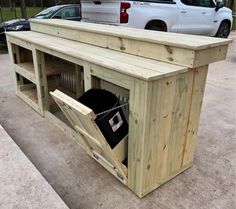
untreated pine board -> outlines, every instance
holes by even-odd
[[[150,58],[171,63],[179,64],[193,68],[207,64],[225,59],[226,55],[225,47],[224,46],[229,44],[233,40],[206,37],[171,33],[149,31],[141,29],[135,29],[97,24],[78,22],[71,22],[55,20],[36,20],[32,19],[30,24],[33,31],[49,34],[55,36],[78,41],[119,51],[136,55]],[[211,60],[207,60],[202,56],[198,56],[197,52],[204,53],[210,56],[212,51],[218,51],[218,56],[211,56]],[[200,61],[195,62],[196,57]]]

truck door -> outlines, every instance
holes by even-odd
[[[215,5],[213,1],[211,0],[179,0],[178,3],[178,10],[177,31],[181,33],[200,35],[211,35],[211,31],[213,30],[214,26],[215,9]]]
[[[98,23],[113,24],[118,25],[120,21],[120,4],[121,4],[120,0],[81,0],[82,16],[82,21],[87,22],[92,22],[96,23],[97,21]]]

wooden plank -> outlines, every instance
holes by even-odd
[[[15,57],[14,59],[15,53],[15,45],[10,42],[8,38],[7,40],[8,52],[9,52],[10,60],[10,65],[12,70],[12,74],[13,82],[14,90],[15,94],[16,94],[18,90],[17,85],[17,76],[14,69]]]
[[[142,153],[149,153],[144,156],[142,171],[144,177],[142,181],[142,192],[155,185],[162,182],[162,180],[168,176],[168,163],[169,152],[171,152],[171,146],[172,142],[170,140],[171,130],[171,126],[173,119],[173,104],[176,103],[175,98],[175,89],[178,88],[176,81],[176,76],[172,76],[152,83],[149,88],[149,92],[146,105],[145,125],[145,145],[144,143]]]
[[[168,33],[155,31],[151,31],[140,29],[119,27],[108,25],[95,24],[91,23],[79,22],[74,22],[72,21],[68,22],[64,20],[59,20],[53,19],[49,20],[31,19],[30,23],[34,30],[38,32],[47,33],[51,34],[48,28],[53,28],[54,35],[57,35],[59,32],[59,28],[76,30],[79,31],[79,30],[93,33],[104,34],[111,36],[118,36],[122,38],[131,38],[137,40],[145,40],[146,42],[157,43],[163,43],[166,45],[176,46],[181,48],[198,49],[203,49],[213,47],[219,45],[224,45],[232,42],[232,40],[222,39],[192,35],[181,34],[173,33]],[[39,25],[41,25],[45,27],[40,29]],[[33,24],[37,24],[36,28]]]
[[[187,128],[189,112],[190,110],[193,80],[194,73],[193,71],[189,71],[189,72],[182,74],[178,75],[176,78],[176,88],[174,92],[174,98],[172,120],[170,131],[171,133],[169,139],[169,146],[167,164],[167,168],[166,175],[170,175],[181,167],[182,154],[183,146]]]
[[[226,58],[228,46],[226,45],[224,46],[217,46],[213,48],[205,49],[197,51],[196,54],[194,62],[194,67],[208,65],[209,63],[213,63],[218,61],[221,60],[225,60]]]
[[[17,45],[15,45],[15,64],[21,63],[20,62],[20,52],[19,48],[21,48]],[[18,84],[23,85],[24,83],[23,78],[24,77],[19,75],[19,80],[17,82]]]
[[[195,69],[194,74],[193,88],[191,102],[191,107],[189,115],[187,131],[186,132],[185,140],[183,148],[181,166],[184,166],[192,162],[193,160],[194,155],[196,146],[197,137],[197,133],[199,125],[201,109],[202,105],[205,87],[208,70],[208,66],[203,66],[203,67]]]
[[[92,88],[100,88],[100,81],[95,77],[91,74],[91,67],[90,63],[86,63],[84,66],[84,90],[85,92]]]
[[[105,81],[107,81],[116,85],[122,87],[126,89],[128,89],[130,88],[130,84],[132,81],[133,80],[132,77],[124,75],[124,74],[118,72],[112,71],[108,68],[105,68],[97,65],[89,64],[88,65],[88,73],[92,76],[98,77],[99,78]]]
[[[39,108],[42,115],[44,114],[44,93],[45,93],[42,85],[42,81],[41,78],[43,77],[42,72],[42,66],[40,62],[41,62],[40,55],[37,49],[35,48],[33,48],[32,51],[33,56],[33,60],[35,72],[36,83],[37,93],[37,98]]]
[[[46,110],[49,110],[50,104],[50,100],[51,102],[49,95],[49,86],[47,78],[45,62],[45,58],[44,53],[38,50],[35,52],[37,53],[38,67],[39,75],[41,75],[39,79],[41,87],[42,97],[42,105],[44,116]]]
[[[225,39],[220,40],[216,38],[170,33],[137,29],[133,29],[96,24],[86,23],[79,23],[71,22],[67,23],[56,20],[30,20],[34,31],[52,35],[63,38],[82,42],[127,53],[150,58],[171,63],[179,64],[190,67],[197,67],[202,61],[198,62],[194,62],[195,58],[195,52],[199,50],[209,49],[213,47],[228,45],[233,40]],[[214,57],[214,62],[221,60],[221,57]],[[209,62],[204,64],[209,64]]]
[[[146,107],[146,103],[149,91],[148,83],[137,79],[134,79],[130,86],[130,100],[129,123],[129,132],[128,155],[128,187],[133,191],[139,196],[143,195],[142,194],[142,186],[143,174],[142,170],[144,161],[144,155],[143,148],[145,141],[145,133],[146,135],[145,126],[145,115],[147,110]]]
[[[16,72],[26,78],[33,83],[36,83],[36,78],[34,73],[33,62],[31,64],[31,62],[29,63],[24,63],[14,64],[14,68],[15,72]]]
[[[170,64],[144,58],[132,55],[126,54],[112,50],[103,49],[103,48],[77,42],[63,39],[43,34],[40,34],[41,38],[36,32],[29,31],[25,32],[22,32],[19,34],[14,33],[8,34],[13,40],[13,36],[16,39],[28,39],[38,47],[41,46],[64,54],[64,57],[68,57],[68,55],[79,59],[92,64],[98,65],[123,74],[145,80],[153,80],[160,79],[166,76],[178,74],[182,72],[186,72],[187,68],[182,66],[174,66]]]
[[[8,41],[11,42],[11,43],[17,45],[15,46],[20,46],[29,50],[32,50],[32,43],[29,41],[27,41],[23,39],[24,40],[20,39],[16,39],[11,37],[7,35],[6,36]]]

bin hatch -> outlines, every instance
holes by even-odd
[[[85,144],[86,150],[95,160],[101,164],[117,178],[126,185],[127,183],[127,168],[121,163],[127,156],[127,137],[120,141],[120,142],[113,150],[110,146],[101,132],[95,121],[96,116],[92,109],[89,108],[81,103],[70,97],[58,90],[54,91],[50,93],[53,98],[71,124],[75,130],[79,135],[78,139],[81,143]]]

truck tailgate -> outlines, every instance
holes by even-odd
[[[121,1],[119,0],[81,0],[82,14],[82,21],[89,22],[95,22],[111,24],[119,24],[120,20],[120,5]]]

